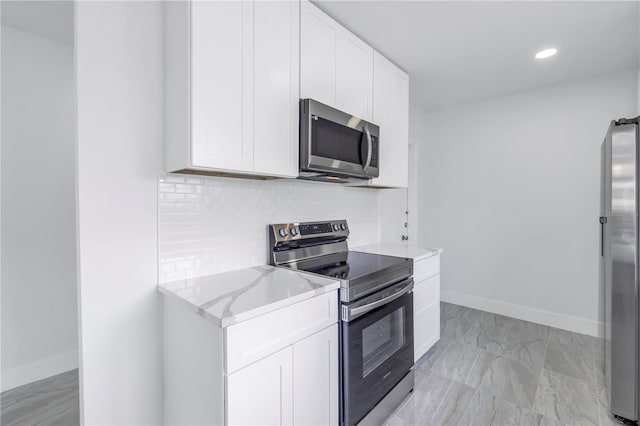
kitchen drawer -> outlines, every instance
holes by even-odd
[[[436,275],[424,280],[416,282],[414,286],[414,313],[418,313],[422,311],[432,304],[439,302],[440,278],[440,274]]]
[[[226,349],[225,372],[229,374],[327,327],[338,321],[338,300],[337,291],[332,291],[267,314],[225,328]]]
[[[440,271],[440,255],[436,255],[426,259],[417,261],[414,262],[414,277],[415,281],[419,281],[439,273]]]
[[[417,362],[419,358],[423,356],[440,338],[440,308],[439,304],[432,304],[423,311],[414,315],[414,360]]]

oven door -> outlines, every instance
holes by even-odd
[[[379,176],[378,158],[379,134],[379,128],[375,125],[310,99],[301,101],[301,169],[311,171],[332,173],[367,178]]]
[[[411,278],[400,283],[395,284],[351,305],[343,305],[342,338],[342,420],[344,425],[352,426],[362,420],[410,370],[414,365],[413,332],[413,282]]]

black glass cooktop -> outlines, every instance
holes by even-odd
[[[370,275],[379,273],[389,269],[393,269],[412,263],[412,259],[366,253],[354,251],[350,251],[344,253],[340,261],[308,268],[301,269],[309,272],[349,281],[354,280]]]

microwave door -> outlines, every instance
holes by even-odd
[[[333,170],[348,174],[362,175],[364,169],[364,165],[370,152],[368,148],[368,139],[364,132],[343,125],[320,117],[313,117],[311,125],[311,152],[310,165],[325,170]]]

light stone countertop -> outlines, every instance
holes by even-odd
[[[386,243],[377,243],[351,248],[351,250],[356,251],[384,255],[411,258],[415,260],[422,260],[442,253],[443,249],[437,249],[425,247],[419,247],[414,245]]]
[[[166,296],[182,304],[186,307],[223,328],[282,308],[330,291],[334,291],[340,287],[340,282],[329,278],[288,269],[265,265],[200,277],[175,281],[159,285],[158,290]]]

